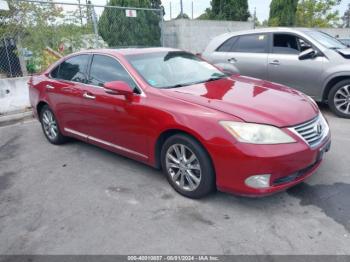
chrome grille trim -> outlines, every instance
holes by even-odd
[[[324,139],[328,134],[329,132],[329,127],[325,119],[321,113],[318,116],[306,122],[293,127],[288,128],[288,129],[299,137],[307,144],[312,148],[317,147]],[[321,133],[320,131],[321,128]]]

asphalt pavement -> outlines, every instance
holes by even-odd
[[[217,254],[350,254],[350,120],[340,119],[326,112],[332,131],[332,149],[327,154],[321,167],[309,180],[287,191],[263,198],[251,199],[218,192],[202,200],[193,200],[182,197],[171,188],[160,171],[91,145],[76,141],[60,146],[53,146],[47,142],[37,121],[31,120],[16,124],[0,127],[0,254]]]

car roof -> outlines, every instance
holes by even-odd
[[[151,47],[147,48],[123,48],[115,49],[111,48],[97,49],[93,49],[85,50],[77,53],[101,53],[120,56],[139,54],[143,54],[161,52],[180,51],[182,50],[178,49],[170,48],[158,47]]]
[[[240,35],[260,33],[264,33],[281,32],[302,32],[313,31],[317,31],[317,29],[307,28],[302,28],[292,27],[294,28],[288,27],[271,27],[267,28],[261,28],[248,30],[244,30],[226,33],[226,35],[230,35],[232,36],[236,35]]]

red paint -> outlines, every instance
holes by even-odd
[[[199,141],[208,152],[213,162],[216,174],[217,186],[220,190],[245,195],[264,195],[285,189],[303,180],[310,175],[318,168],[319,164],[296,181],[262,190],[249,188],[243,182],[248,176],[260,174],[272,174],[272,179],[289,175],[310,165],[315,161],[318,151],[326,142],[322,143],[318,148],[312,149],[298,137],[285,128],[310,120],[318,115],[320,109],[299,92],[280,85],[237,75],[224,79],[186,87],[170,89],[156,89],[148,85],[123,57],[127,54],[159,51],[159,49],[126,49],[124,50],[109,50],[87,51],[82,53],[94,52],[114,56],[127,68],[143,91],[145,96],[134,94],[130,96],[121,94],[107,94],[104,89],[82,84],[58,81],[49,78],[49,73],[54,65],[41,75],[35,76],[30,80],[30,100],[35,112],[40,101],[47,103],[55,113],[61,132],[65,135],[79,138],[107,149],[154,166],[158,163],[155,150],[158,138],[166,131],[175,130],[188,133]],[[281,127],[295,139],[298,143],[275,145],[256,145],[239,143],[217,122],[220,120],[242,121],[268,124]],[[98,139],[85,139],[67,132],[65,127]],[[83,99],[84,92],[96,96],[95,100]],[[46,84],[54,85],[55,90],[45,89]],[[128,152],[117,147],[127,148]],[[109,144],[100,142],[106,140]]]

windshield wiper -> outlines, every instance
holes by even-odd
[[[211,77],[207,79],[199,81],[187,83],[180,84],[176,84],[171,86],[161,87],[164,89],[178,88],[181,87],[192,85],[208,82],[214,81],[227,77],[227,75],[221,75],[219,76]]]
[[[170,86],[162,87],[162,89],[166,89],[177,88],[191,85],[194,83],[185,83],[183,84],[178,84]]]
[[[220,76],[210,77],[210,78],[203,80],[193,83],[194,84],[204,83],[209,82],[215,81],[220,79],[225,78],[228,76],[226,75],[222,75]]]

